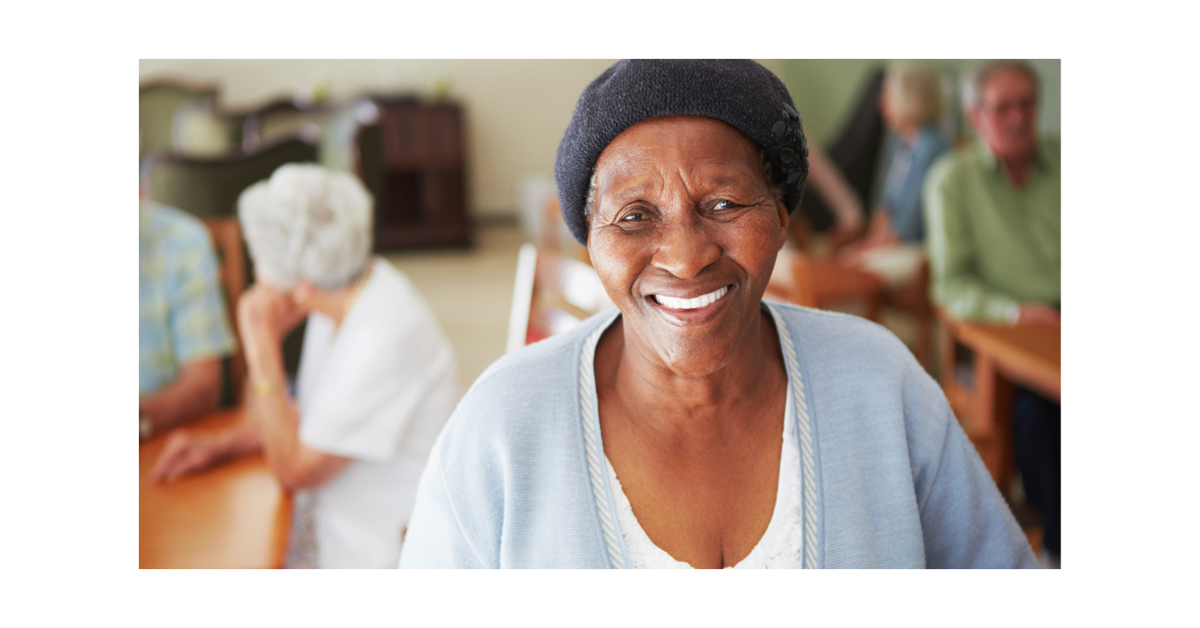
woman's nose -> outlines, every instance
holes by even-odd
[[[656,267],[666,271],[679,278],[688,279],[695,277],[705,268],[717,260],[721,254],[720,248],[694,214],[683,218],[671,221],[666,226],[658,247],[650,262]]]

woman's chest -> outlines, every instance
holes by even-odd
[[[642,435],[619,429],[605,430],[604,449],[639,525],[653,544],[674,558],[696,567],[718,568],[737,564],[751,552],[766,532],[775,511],[782,445],[782,412],[780,408],[780,420],[775,428],[757,435],[743,434],[705,443],[651,442]]]

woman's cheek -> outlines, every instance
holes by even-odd
[[[732,225],[730,245],[725,251],[729,254],[735,254],[756,259],[762,257],[775,257],[781,236],[782,230],[775,213],[756,212],[746,215],[743,219]]]
[[[630,243],[622,243],[619,236],[594,232],[589,240],[589,257],[606,291],[615,303],[619,304],[624,300],[623,296],[629,292],[633,277],[636,277],[639,267],[636,253],[631,248]]]

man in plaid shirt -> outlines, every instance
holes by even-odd
[[[139,207],[139,291],[140,313],[139,340],[139,406],[142,438],[180,424],[217,407],[223,385],[221,360],[232,353],[235,346],[218,278],[218,265],[207,230],[200,220],[182,211],[144,200]]]

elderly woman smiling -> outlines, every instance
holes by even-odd
[[[1037,565],[1024,537],[937,387],[894,336],[863,319],[761,301],[808,168],[801,124],[786,89],[771,72],[751,61],[622,61],[600,75],[582,94],[559,149],[556,170],[564,216],[578,239],[586,244],[596,270],[619,311],[600,314],[566,334],[543,341],[496,363],[475,383],[440,436],[422,480],[401,567],[1004,567]]]
[[[239,198],[239,213],[259,280],[238,303],[238,325],[250,375],[249,421],[213,438],[183,432],[167,443],[153,473],[158,480],[170,480],[240,455],[262,450],[276,476],[286,487],[297,490],[298,522],[293,534],[289,565],[331,567],[392,567],[398,558],[402,533],[415,498],[417,481],[436,435],[453,409],[459,395],[454,355],[426,304],[406,278],[383,259],[370,257],[372,205],[368,192],[354,176],[300,164],[280,167],[270,179],[248,188]],[[281,344],[287,333],[307,317],[295,403],[286,390]]]

